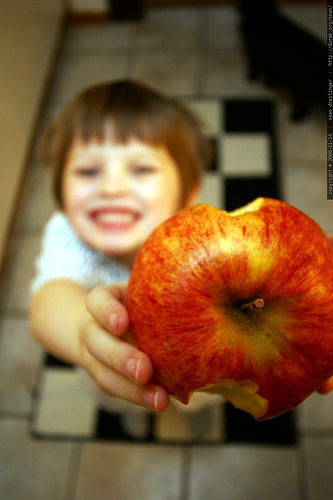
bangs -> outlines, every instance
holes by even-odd
[[[165,137],[174,125],[174,121],[171,110],[167,104],[161,101],[160,96],[140,85],[133,86],[125,81],[111,87],[107,85],[99,87],[99,92],[87,90],[81,97],[81,105],[77,106],[73,118],[72,130],[86,142],[94,138],[100,141],[109,139],[117,143],[125,144],[134,139],[153,145],[165,143]]]
[[[199,185],[203,171],[208,164],[210,156],[210,150],[207,139],[202,134],[202,126],[195,115],[173,98],[164,96],[140,83],[126,80],[100,84],[87,89],[71,100],[45,132],[39,143],[39,156],[42,161],[53,166],[54,172],[54,193],[59,206],[62,207],[62,174],[74,139],[79,138],[88,143],[91,139],[101,142],[106,140],[125,145],[134,139],[154,147],[164,147],[174,160],[182,177],[184,201],[192,185]]]

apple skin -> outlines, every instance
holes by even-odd
[[[333,375],[333,246],[318,224],[302,212],[283,202],[267,198],[259,198],[244,207],[229,213],[205,204],[197,205],[176,214],[156,229],[141,248],[133,267],[128,286],[127,305],[132,330],[139,348],[149,356],[154,366],[154,380],[180,401],[187,404],[192,393],[198,390],[219,393],[239,408],[249,412],[259,421],[276,416],[290,410],[299,404]]]

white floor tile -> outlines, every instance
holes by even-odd
[[[189,496],[190,500],[236,500],[240,499],[273,500],[298,500],[297,465],[297,458],[296,451],[292,449],[246,446],[227,446],[216,448],[196,448],[192,450],[192,464],[190,478]]]
[[[306,466],[305,475],[309,500],[328,500],[333,498],[333,479],[332,474],[333,452],[333,437],[306,437],[303,444],[305,451]]]
[[[270,138],[267,134],[245,134],[229,133],[221,139],[220,146],[222,159],[221,163],[224,174],[229,177],[261,177],[270,176],[272,167],[270,157],[271,153]]]
[[[129,445],[87,444],[83,448],[79,471],[79,477],[76,491],[75,500],[103,500],[107,498],[123,500],[176,500],[180,499],[182,463],[182,453],[180,447]]]
[[[197,201],[199,203],[206,203],[220,209],[224,208],[223,194],[220,183],[216,181],[216,175],[209,172],[205,173],[200,193],[199,197]]]
[[[211,137],[215,137],[220,134],[223,127],[223,120],[222,111],[223,109],[220,104],[216,99],[211,99],[207,98],[201,99],[197,97],[195,99],[187,98],[183,99],[182,101],[200,120],[203,132],[207,135]]]
[[[129,47],[134,42],[134,37],[135,23],[125,22],[121,23],[117,22],[111,22],[104,24],[75,24],[69,26],[66,32],[66,37],[64,47],[65,50],[81,49],[88,50],[100,50]]]
[[[224,51],[219,48],[214,47],[207,50],[206,59],[207,68],[205,78],[204,92],[207,94],[213,94],[231,97],[274,97],[274,93],[269,89],[265,87],[259,82],[252,82],[247,79],[247,70],[245,57],[241,49],[235,46]]]
[[[146,11],[143,21],[136,25],[135,34],[136,44],[140,47],[148,47],[152,48],[163,47],[175,47],[194,46],[198,44],[199,26],[201,13],[200,9],[192,8],[176,8],[172,9],[151,9]]]
[[[207,45],[211,47],[214,46],[224,48],[240,45],[241,43],[239,28],[240,17],[235,6],[230,6],[220,7],[215,6],[208,8],[208,34]]]
[[[138,50],[133,77],[147,84],[168,95],[179,96],[184,96],[198,94],[199,89],[197,83],[198,79],[199,61],[196,53],[191,49],[184,49],[180,50],[176,49],[142,49]]]
[[[321,161],[313,162],[308,162],[301,160],[296,160],[291,162],[285,161],[282,173],[284,200],[305,213],[315,220],[326,233],[333,231],[333,202],[327,200],[327,171],[326,162]]]
[[[205,408],[197,412],[184,412],[171,403],[167,409],[158,417],[155,430],[155,434],[158,439],[162,441],[180,441],[193,443],[193,441],[206,441],[217,442],[221,441],[224,437],[223,431],[224,427],[223,415],[221,411],[220,400],[216,404]]]
[[[0,410],[4,412],[16,412],[28,416],[31,408],[31,400],[32,392],[41,360],[42,353],[42,349],[33,339],[30,334],[28,320],[24,318],[3,318],[0,323]]]
[[[126,51],[118,50],[113,51],[90,52],[80,51],[71,51],[63,54],[59,63],[59,67],[52,91],[51,98],[54,101],[66,101],[83,89],[91,85],[107,81],[124,77],[126,61]]]
[[[95,418],[95,403],[82,389],[75,370],[66,369],[49,368],[45,374],[39,388],[42,394],[38,400],[40,406],[38,410],[38,416],[34,426],[34,431],[45,435],[66,434],[80,438],[92,436],[94,432]]]
[[[0,419],[0,426],[0,498],[8,500],[22,499],[51,500],[63,500],[65,496],[67,475],[70,461],[70,454],[72,446],[70,443],[62,443],[32,440],[27,433],[26,422]]]
[[[317,393],[314,393],[301,404],[297,409],[299,427],[302,432],[316,431],[325,432],[333,432],[333,395],[331,394],[324,396]]]
[[[281,140],[283,141],[282,158],[288,160],[292,160],[323,161],[327,161],[327,126],[325,117],[315,110],[308,115],[303,121],[297,122],[292,121],[289,117],[290,111],[290,106],[283,101],[280,106],[280,115],[282,119]]]

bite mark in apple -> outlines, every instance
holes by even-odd
[[[207,392],[211,394],[218,394],[231,403],[237,408],[251,414],[256,419],[258,419],[266,413],[268,408],[268,400],[258,394],[258,384],[249,380],[237,381],[225,378],[220,380],[218,384],[207,387],[201,390],[203,392]]]

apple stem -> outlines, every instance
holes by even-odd
[[[245,311],[249,310],[258,309],[264,307],[264,300],[259,298],[258,299],[254,299],[254,300],[248,303],[241,304],[240,307],[241,310],[245,310]]]

